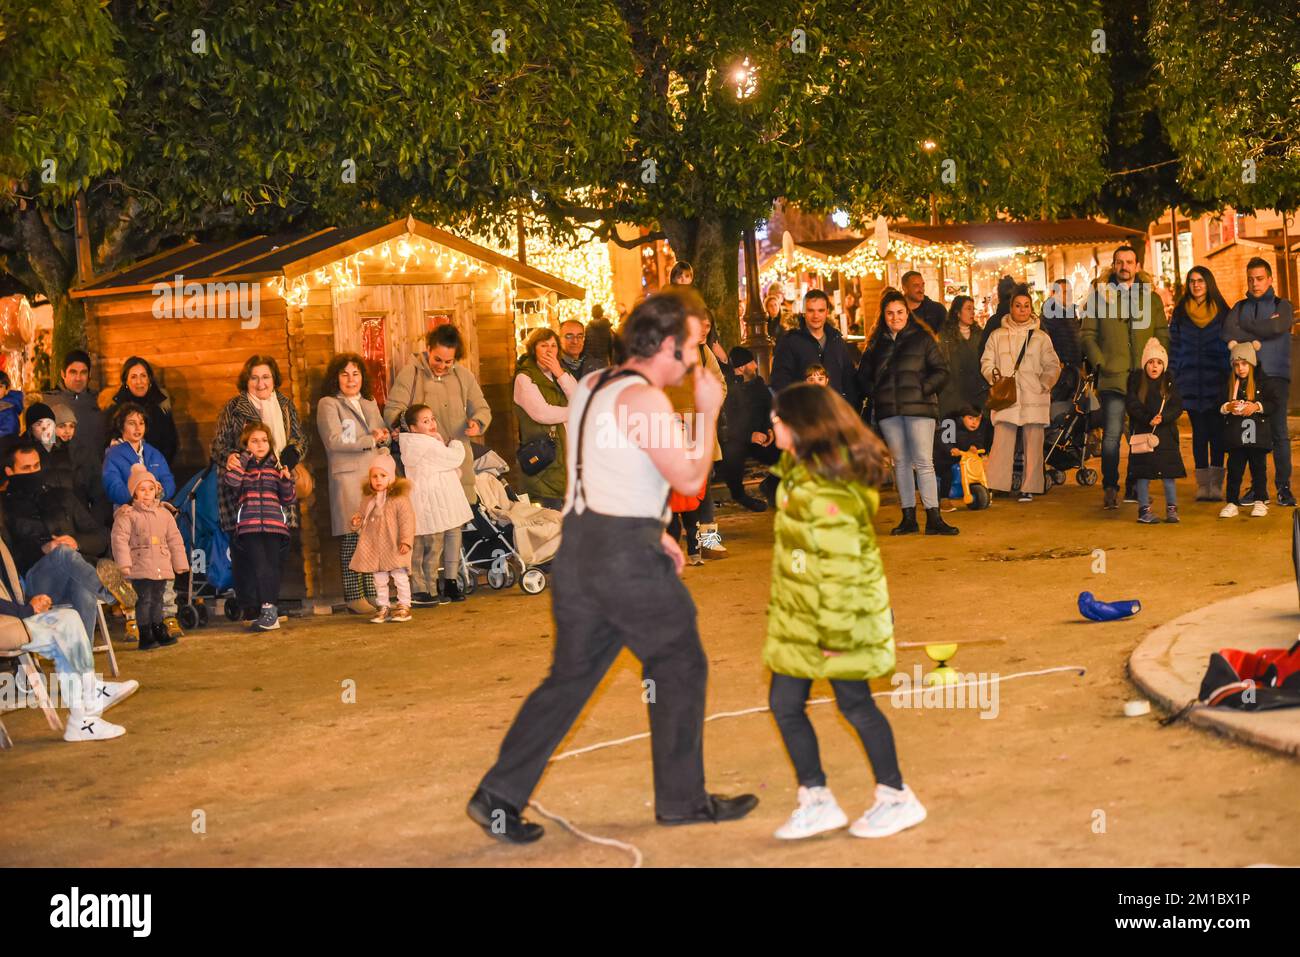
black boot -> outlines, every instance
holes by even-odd
[[[467,804],[467,813],[474,822],[480,825],[489,836],[507,843],[522,844],[534,842],[543,836],[545,830],[541,825],[523,820],[519,809],[479,788]]]
[[[766,510],[768,506],[767,502],[760,498],[750,495],[742,490],[739,494],[733,493],[733,499],[735,503],[748,510],[754,512],[762,512]]]
[[[151,626],[158,646],[169,646],[177,644],[179,639],[169,634],[165,623],[160,622]]]
[[[903,516],[901,523],[891,530],[891,535],[902,535],[916,533],[920,530],[916,518],[916,507],[902,509]]]
[[[444,578],[442,581],[443,589],[443,595],[451,602],[458,602],[465,601],[465,596],[462,592],[458,581],[453,579],[448,579]]]
[[[158,634],[158,626],[154,624],[147,624],[139,623],[138,628],[139,634],[138,651],[150,651],[162,646]],[[162,632],[163,637],[167,636],[164,626]]]
[[[959,534],[959,529],[946,523],[942,517],[940,507],[926,508],[926,522],[925,535],[945,535],[950,536]]]

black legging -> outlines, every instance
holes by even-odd
[[[699,507],[693,511],[681,513],[675,512],[667,529],[668,533],[675,541],[679,541],[684,529],[688,555],[696,555],[700,550],[697,534],[699,524],[711,524],[714,520],[714,505],[707,488],[706,493]]]
[[[773,673],[769,696],[769,704],[795,769],[799,785],[806,787],[825,787],[826,778],[820,762],[819,747],[814,729],[806,714],[806,704],[813,681]],[[890,725],[872,697],[869,684],[865,681],[831,680],[839,711],[857,732],[865,748],[877,782],[891,788],[901,789],[903,784]]]
[[[1192,428],[1192,437],[1191,441],[1195,468],[1223,467],[1225,452],[1222,442],[1222,415],[1215,409],[1195,411],[1185,410]]]

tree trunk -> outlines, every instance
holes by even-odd
[[[707,215],[688,219],[665,218],[660,223],[677,258],[691,263],[694,274],[694,284],[712,313],[712,319],[724,348],[729,349],[740,342],[739,303],[739,247],[742,231],[737,223],[716,215]]]
[[[61,372],[64,355],[70,350],[87,348],[84,304],[79,300],[72,300],[66,291],[59,295],[49,295],[53,313],[53,332],[51,348],[51,367],[55,374]]]

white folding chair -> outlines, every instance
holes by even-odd
[[[97,606],[97,621],[96,630],[102,638],[102,644],[95,644],[95,639],[92,634],[92,652],[107,651],[109,659],[111,675],[115,678],[120,674],[104,611],[105,605],[103,601],[98,601]]]
[[[35,663],[31,654],[20,649],[0,651],[0,658],[17,659],[21,671],[26,679],[28,688],[34,693],[51,729],[57,731],[63,731],[63,724],[49,696],[43,672]],[[6,750],[12,746],[12,740],[0,722],[0,750]]]

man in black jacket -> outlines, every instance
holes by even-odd
[[[907,304],[912,313],[929,327],[938,336],[947,317],[946,310],[942,304],[928,298],[925,292],[925,283],[923,275],[916,271],[908,271],[903,274],[900,281]]]
[[[730,384],[724,405],[727,427],[722,450],[723,455],[722,470],[734,501],[749,510],[759,512],[766,510],[767,504],[763,499],[747,494],[743,484],[745,464],[750,457],[767,466],[775,464],[780,454],[775,444],[770,419],[772,403],[770,390],[759,374],[756,359],[750,350],[737,346],[729,352],[729,363],[736,374]],[[777,481],[775,476],[768,475],[760,487],[768,499],[773,498]]]
[[[37,450],[29,444],[18,444],[6,453],[4,465],[6,480],[2,496],[5,523],[17,569],[31,594],[48,594],[56,604],[70,603],[81,617],[87,634],[93,634],[98,612],[96,602],[121,600],[130,608],[134,603],[134,591],[123,580],[120,569],[108,559],[98,560],[108,547],[108,535],[71,490],[61,485],[45,484]]]
[[[804,381],[805,371],[810,365],[819,364],[826,369],[830,387],[837,392],[856,410],[860,404],[854,382],[856,362],[849,347],[838,330],[828,323],[830,308],[829,296],[821,289],[813,289],[806,294],[804,301],[804,321],[801,328],[786,333],[777,342],[773,359],[771,389],[776,392],[793,383]]]

